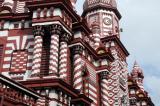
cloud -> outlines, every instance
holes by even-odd
[[[126,47],[129,51],[131,55],[129,56],[128,61],[130,69],[131,69],[134,60],[136,59],[139,63],[143,70],[145,75],[145,79],[144,84],[152,99],[156,106],[160,106],[160,86],[159,84],[160,80],[159,75],[160,77],[160,69],[159,65],[160,61],[160,46],[159,48],[160,42],[160,37],[158,33],[159,33],[160,27],[160,23],[159,19],[160,15],[160,6],[159,8],[160,1],[158,0],[124,0],[122,1],[118,0],[119,9],[122,14],[121,26],[124,30],[124,31],[121,35],[121,39]]]
[[[155,101],[153,102],[157,105],[155,106],[160,106],[160,88],[159,84],[160,82],[160,78],[159,77],[151,76],[146,76],[145,79],[145,86],[148,91],[150,91],[149,94],[150,96],[151,94],[151,98]]]

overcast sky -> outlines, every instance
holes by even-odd
[[[123,43],[127,49],[129,51],[130,55],[128,59],[129,70],[131,70],[133,66],[134,61],[137,60],[137,61],[143,70],[144,72],[145,78],[144,82],[145,88],[149,93],[149,94],[152,98],[152,99],[155,104],[155,106],[160,106],[160,0],[117,0],[118,4],[118,8],[121,14],[122,14],[122,18],[120,22],[121,23],[121,27],[124,31],[121,34],[121,39]],[[77,5],[76,7],[79,14],[81,14],[82,10],[82,7],[84,0],[77,0]]]

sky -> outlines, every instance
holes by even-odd
[[[143,70],[145,78],[144,77],[144,82],[145,90],[147,90],[153,101],[155,105],[156,106],[160,106],[160,32],[159,34],[160,28],[160,0],[117,0],[118,8],[122,16],[122,18],[120,21],[120,27],[123,28],[123,32],[121,34],[121,40],[127,49],[129,51],[130,55],[127,60],[130,72],[132,68],[135,60],[139,63],[140,66]],[[76,7],[78,14],[81,14],[83,10],[82,9],[84,0],[77,0],[77,4]]]

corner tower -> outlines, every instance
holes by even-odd
[[[120,18],[121,20],[121,15],[118,10],[116,0],[85,0],[84,7],[84,11],[82,15],[87,21],[89,27],[91,28],[93,35],[90,35],[94,40],[96,46],[99,49],[102,44],[106,50],[110,53],[111,53],[114,58],[113,62],[109,62],[109,68],[107,69],[108,73],[107,76],[104,70],[98,70],[99,73],[100,71],[100,75],[98,76],[100,80],[100,106],[129,106],[128,87],[127,80],[128,74],[127,63],[126,59],[129,54],[125,47],[120,40],[119,23]],[[99,66],[103,68],[103,65]],[[95,28],[96,30],[96,35],[95,32]]]
[[[108,37],[106,36],[117,35],[119,38],[119,20],[121,19],[121,15],[117,9],[117,4],[115,0],[86,0],[84,4],[83,10],[84,8],[83,17],[85,17],[87,21],[89,26],[91,27],[91,25],[95,22],[99,24],[100,26],[100,37],[103,38]]]

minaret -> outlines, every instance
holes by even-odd
[[[95,44],[94,49],[95,49],[101,46],[101,43],[105,48],[106,50],[110,50],[107,52],[111,53],[114,58],[114,61],[109,64],[109,69],[104,70],[98,70],[99,72],[100,86],[99,84],[100,90],[100,106],[126,106],[128,103],[128,92],[127,77],[128,71],[127,69],[126,58],[129,54],[128,52],[123,45],[120,40],[119,25],[119,20],[121,19],[121,15],[117,9],[117,7],[116,0],[85,0],[84,6],[84,10],[82,15],[87,21],[88,25],[92,32],[91,36],[94,40]],[[103,65],[99,66],[103,68]]]
[[[144,77],[142,69],[140,67],[136,61],[135,61],[132,72],[131,71],[131,75],[136,82],[137,82],[138,86],[142,89],[144,89],[143,85],[143,81]]]
[[[121,18],[121,16],[118,10],[117,9],[117,5],[115,0],[86,0],[84,4],[84,8],[83,17],[85,17],[88,23],[89,27],[91,27],[92,23],[95,22],[99,24],[100,30],[100,37],[102,38],[113,35],[117,35],[119,38],[119,21]]]

